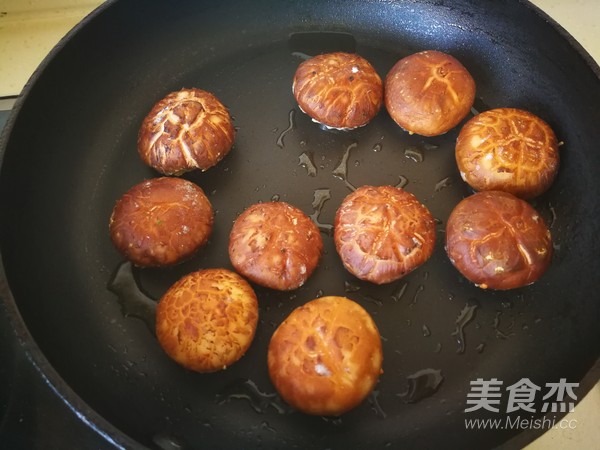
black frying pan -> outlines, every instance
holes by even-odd
[[[55,49],[20,98],[3,136],[0,187],[2,214],[0,237],[4,275],[1,290],[3,313],[8,315],[28,357],[57,392],[111,446],[165,448],[487,448],[501,445],[516,446],[534,438],[542,430],[465,430],[464,418],[506,417],[506,413],[464,413],[470,380],[498,378],[507,386],[525,377],[539,385],[564,379],[582,384],[577,393],[580,399],[599,378],[593,368],[600,350],[598,286],[600,213],[599,153],[600,131],[600,70],[574,41],[535,8],[525,1],[232,1],[210,2],[140,0],[107,3]],[[443,228],[450,211],[471,190],[461,181],[454,161],[453,146],[458,129],[436,138],[413,137],[400,130],[383,110],[369,126],[350,132],[324,131],[298,110],[291,93],[291,76],[304,56],[335,50],[355,51],[370,60],[382,77],[399,58],[423,49],[445,50],[461,60],[477,81],[477,111],[506,105],[528,109],[548,121],[563,142],[561,171],[552,189],[533,203],[551,226],[556,250],[551,270],[533,286],[508,292],[483,291],[466,282],[449,263],[443,248]],[[338,204],[349,191],[349,185],[402,183],[428,206],[439,222],[438,246],[430,261],[401,281],[381,287],[359,282],[343,270],[324,226],[325,256],[308,284],[289,294],[257,288],[261,317],[255,341],[244,358],[224,372],[206,375],[188,372],[168,359],[152,335],[152,303],[181,275],[202,267],[230,267],[226,244],[233,219],[249,204],[276,198],[296,205],[324,225],[331,224]],[[169,270],[132,270],[111,246],[107,222],[115,200],[137,181],[158,175],[141,163],[136,152],[136,135],[142,118],[159,98],[184,86],[211,90],[229,107],[238,129],[235,147],[227,158],[208,172],[185,175],[207,192],[217,212],[214,233],[208,246],[192,260]],[[310,417],[289,410],[278,398],[267,376],[266,349],[273,330],[292,309],[322,294],[347,296],[361,303],[375,318],[384,339],[384,371],[375,393],[357,409],[339,418]]]

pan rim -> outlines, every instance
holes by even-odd
[[[109,444],[116,448],[125,449],[146,448],[117,428],[89,405],[69,386],[43,353],[30,331],[22,316],[7,279],[3,256],[0,248],[0,295],[2,314],[6,315],[26,360],[32,365],[44,383],[71,412],[89,428]],[[54,58],[79,31],[119,0],[106,0],[79,22],[64,36],[59,41],[44,58],[28,80],[15,100],[13,107],[0,136],[0,170],[3,165],[5,153],[14,123],[31,90],[48,65]]]

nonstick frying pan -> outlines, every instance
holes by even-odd
[[[540,386],[563,379],[580,384],[577,394],[580,399],[598,379],[597,363],[600,346],[598,279],[600,244],[600,185],[596,175],[600,167],[600,70],[574,40],[526,1],[217,1],[110,1],[83,22],[51,53],[19,99],[2,138],[1,198],[2,304],[28,358],[59,396],[111,446],[163,448],[485,448],[526,443],[544,430],[466,430],[464,418],[504,418],[506,414],[464,411],[471,380],[498,378],[506,387],[526,377]],[[461,181],[452,152],[459,127],[439,137],[425,138],[403,132],[383,110],[368,126],[347,132],[322,129],[299,111],[291,93],[291,79],[298,64],[308,56],[335,50],[355,51],[368,59],[383,78],[397,59],[423,49],[437,49],[454,55],[469,69],[478,85],[474,112],[504,106],[525,108],[547,120],[562,141],[560,174],[550,191],[532,202],[550,226],[556,250],[552,266],[541,280],[525,288],[505,292],[483,291],[462,278],[447,259],[443,246],[445,221],[453,207],[472,191]],[[196,374],[179,367],[161,351],[152,332],[153,304],[177,278],[202,267],[231,267],[227,255],[228,234],[234,218],[252,202],[282,200],[297,205],[322,226],[325,254],[314,276],[297,291],[282,293],[255,286],[260,304],[260,322],[253,346],[239,362],[221,373]],[[136,269],[125,263],[110,243],[107,222],[116,199],[138,181],[159,175],[142,164],[135,149],[140,121],[158,99],[181,87],[198,87],[214,92],[229,108],[238,131],[233,151],[212,170],[184,175],[204,189],[216,209],[215,229],[208,246],[189,262],[167,269]],[[307,416],[291,410],[277,396],[267,374],[266,349],[275,326],[294,308],[321,295],[346,295],[369,310],[382,332],[385,370],[374,393],[360,407],[338,418]],[[335,253],[329,229],[339,202],[354,187],[366,184],[402,185],[426,204],[438,221],[438,243],[433,258],[401,281],[380,287],[360,282],[343,269]],[[539,396],[534,417],[540,417]]]

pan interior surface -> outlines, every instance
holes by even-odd
[[[526,5],[512,1],[482,2],[461,0],[449,2],[176,2],[144,1],[116,2],[103,9],[58,49],[28,89],[6,140],[0,183],[3,220],[0,242],[7,281],[24,322],[53,369],[94,411],[139,444],[155,448],[284,448],[339,448],[456,446],[486,448],[502,444],[521,430],[465,430],[465,403],[471,380],[499,378],[506,387],[526,377],[539,385],[564,378],[578,383],[598,358],[600,338],[597,280],[600,189],[595,173],[600,165],[600,153],[593,151],[600,140],[600,83],[597,75],[564,37]],[[461,180],[454,158],[454,145],[460,126],[441,136],[426,138],[401,131],[383,109],[369,125],[347,132],[323,129],[298,109],[291,92],[291,80],[298,65],[307,57],[330,51],[356,52],[370,61],[382,78],[399,58],[424,49],[447,51],[465,64],[478,85],[474,112],[507,105],[527,109],[548,121],[562,141],[560,174],[549,192],[532,202],[551,228],[556,255],[549,271],[533,286],[506,292],[483,291],[467,282],[454,270],[443,249],[445,223],[453,207],[472,191]],[[288,293],[256,287],[261,317],[253,345],[241,360],[223,372],[197,375],[174,364],[161,350],[153,333],[152,304],[180,277],[199,268],[231,267],[227,252],[229,232],[236,216],[252,203],[281,200],[299,207],[321,226],[325,249],[320,265],[305,286]],[[230,110],[238,133],[231,153],[213,169],[184,175],[205,190],[217,214],[210,242],[191,260],[170,269],[136,269],[123,261],[111,244],[107,225],[115,201],[135,183],[159,175],[141,163],[135,146],[141,119],[161,97],[187,86],[212,91]],[[341,417],[311,417],[293,411],[280,400],[268,378],[266,351],[272,332],[293,309],[321,295],[343,295],[357,301],[373,316],[383,338],[384,372],[375,390],[362,405]],[[437,247],[430,261],[398,282],[380,286],[359,281],[344,270],[332,244],[331,226],[338,205],[353,188],[365,185],[402,185],[430,209],[437,221]]]

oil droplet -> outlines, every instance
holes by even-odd
[[[280,134],[276,142],[277,146],[278,146],[283,149],[284,147],[284,140],[285,136],[293,130],[294,126],[294,120],[295,110],[292,109],[289,113],[288,120],[288,127],[280,133]]]
[[[478,353],[482,353],[485,347],[485,344],[484,343],[480,343],[476,348],[476,349]]]
[[[514,335],[514,332],[505,332],[501,330],[500,331],[499,325],[500,327],[500,316],[502,315],[502,311],[497,311],[493,322],[492,327],[495,332],[497,338],[504,339],[508,339],[509,337]],[[512,322],[509,326],[509,329],[512,328]]]
[[[457,348],[456,352],[461,354],[465,352],[466,346],[465,336],[464,331],[465,326],[473,319],[475,315],[475,311],[478,306],[477,302],[472,299],[467,302],[465,306],[461,311],[455,323],[456,327],[454,332],[450,334],[455,337],[457,342]]]
[[[259,413],[263,413],[270,407],[274,409],[280,414],[285,414],[291,412],[291,408],[282,401],[276,393],[268,393],[262,392],[254,382],[248,379],[238,379],[229,384],[221,391],[217,395],[217,404],[223,404],[233,399],[242,399],[247,400],[252,409]]]
[[[313,212],[309,217],[311,218],[318,227],[320,231],[326,233],[327,235],[331,235],[333,231],[333,224],[325,224],[320,222],[319,217],[322,211],[325,202],[331,198],[330,191],[329,189],[318,189],[314,191],[312,204]]]
[[[380,152],[382,149],[382,144],[380,143],[376,143],[373,147],[373,149],[372,147],[373,152]]]
[[[434,349],[434,353],[440,353],[442,349],[442,345],[439,341],[436,345],[436,347]]]
[[[396,394],[407,403],[414,403],[419,401],[434,394],[439,388],[444,379],[440,370],[429,368],[418,371],[411,375],[407,376],[408,388],[406,392],[402,394]]]
[[[424,324],[423,326],[422,324],[422,333],[424,337],[427,337],[431,336],[431,332],[429,327],[428,326]]]
[[[350,293],[359,291],[361,288],[359,285],[348,281],[345,281],[344,284],[344,290],[346,293]]]
[[[405,176],[401,175],[399,176],[399,180],[395,187],[399,188],[403,188],[408,184],[408,180]]]
[[[371,296],[364,295],[363,298],[370,303],[374,304],[377,306],[383,306],[384,302],[381,300]]]
[[[372,410],[374,411],[377,417],[384,419],[388,416],[382,408],[379,402],[379,398],[380,392],[377,390],[373,390],[369,396],[368,400],[371,405]]]
[[[548,228],[552,229],[557,219],[557,215],[554,206],[550,206],[550,209],[549,207],[552,216],[551,217],[550,223],[548,226]]]
[[[151,333],[155,334],[155,314],[157,302],[142,292],[135,278],[132,265],[128,260],[119,265],[107,286],[107,288],[117,296],[122,312],[125,317],[134,317],[144,321]]]
[[[422,284],[418,286],[417,289],[414,294],[412,302],[410,304],[411,306],[416,304],[418,302],[419,296],[424,290],[424,284],[423,286]]]
[[[434,190],[434,192],[438,192],[452,184],[452,180],[451,177],[446,177],[436,183]]]
[[[332,172],[334,176],[341,179],[351,191],[357,190],[348,180],[348,160],[351,149],[356,148],[358,144],[356,142],[349,145],[346,149],[339,164],[337,166]]]
[[[280,195],[278,194],[274,194],[273,196],[272,194],[271,201],[276,202],[280,200]]]
[[[299,52],[295,51],[297,52],[292,52],[292,56],[294,56],[303,60],[307,60],[312,58],[312,56],[305,53]]]
[[[394,291],[391,296],[392,300],[396,302],[397,302],[402,298],[405,293],[408,286],[408,282],[404,282],[400,284],[399,284]]]
[[[420,163],[424,161],[424,155],[423,150],[413,146],[412,146],[405,149],[404,152],[405,157],[414,161],[418,163]]]
[[[511,309],[513,308],[513,304],[512,300],[508,299],[505,299],[501,301],[501,306],[505,309]]]
[[[267,421],[263,421],[262,423],[261,421],[261,429],[271,432],[276,433],[277,431],[275,428],[270,425]]]
[[[326,416],[321,416],[321,417],[324,421],[336,426],[341,426],[343,423],[343,421],[341,416],[336,417]]]
[[[299,165],[307,170],[308,175],[314,177],[317,173],[317,169],[312,159],[312,155],[306,152],[303,152],[299,157]]]

